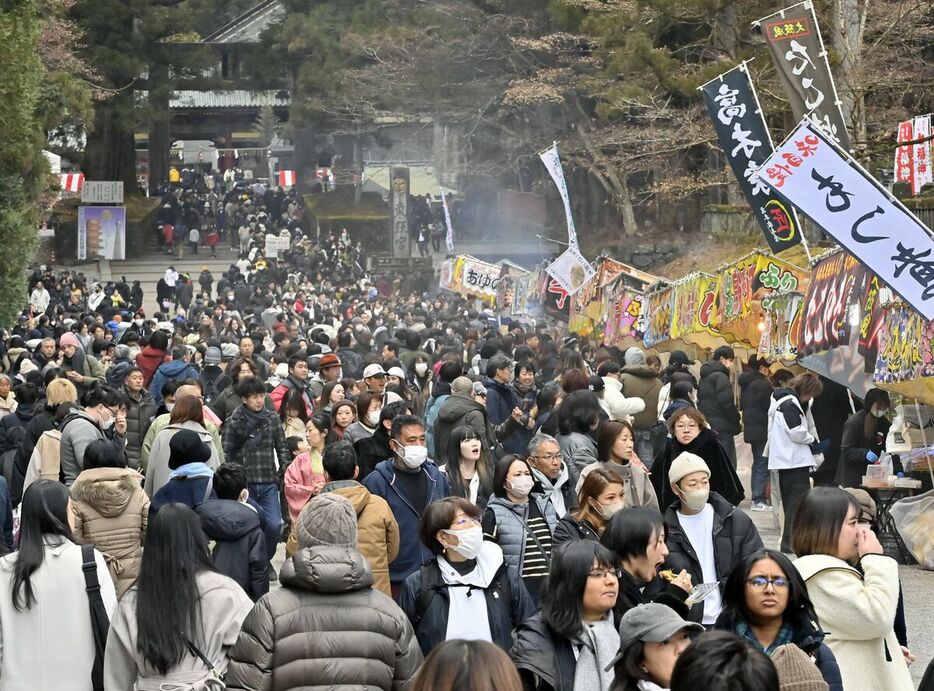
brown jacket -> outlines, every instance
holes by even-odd
[[[142,489],[139,472],[126,468],[96,468],[81,471],[71,488],[72,508],[75,519],[74,532],[76,539],[90,541],[103,554],[115,583],[118,599],[133,584],[138,576],[148,518],[150,500]]]
[[[373,588],[379,590],[392,598],[389,576],[389,563],[395,559],[399,550],[399,529],[388,503],[383,498],[371,493],[361,484],[353,480],[331,482],[324,486],[321,493],[333,491],[348,499],[354,505],[358,522],[358,536],[357,549],[366,559],[369,564],[374,580]],[[286,546],[287,556],[292,556],[298,548],[294,525]]]

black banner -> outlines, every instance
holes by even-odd
[[[806,1],[759,20],[761,30],[791,105],[794,116],[799,121],[806,115],[845,150],[851,151],[851,144],[833,81],[813,7],[810,1]]]
[[[777,253],[801,243],[801,231],[795,211],[772,193],[771,188],[753,175],[772,153],[773,149],[765,121],[759,107],[745,64],[742,64],[701,87],[707,108],[717,133],[720,145],[724,152],[772,252]]]

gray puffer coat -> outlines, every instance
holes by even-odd
[[[230,654],[230,665],[225,679],[228,689],[260,689],[276,691],[298,688],[405,690],[422,662],[422,655],[409,620],[392,599],[372,588],[373,578],[366,560],[353,547],[323,546],[302,549],[285,563],[280,574],[281,588],[261,597],[245,621],[236,644]]]

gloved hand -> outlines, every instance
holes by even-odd
[[[879,456],[875,453],[870,450],[866,454],[866,460],[871,463],[875,463],[879,460]]]
[[[809,447],[812,454],[816,455],[825,453],[829,449],[831,442],[831,438],[826,438],[820,441],[812,443]]]

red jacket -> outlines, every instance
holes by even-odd
[[[159,350],[147,345],[141,351],[136,358],[136,364],[143,371],[144,379],[144,386],[148,388],[156,370],[159,366],[170,359],[165,351]]]

